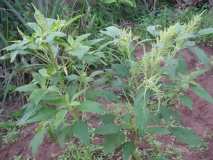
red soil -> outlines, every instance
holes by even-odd
[[[184,156],[185,160],[213,160],[213,105],[203,100],[190,91],[189,91],[188,95],[192,98],[193,102],[193,108],[194,109],[190,110],[186,108],[181,108],[182,118],[184,125],[191,128],[199,135],[205,139],[208,143],[208,149],[204,151],[198,152],[194,151],[186,150]],[[213,70],[211,70],[204,75],[199,77],[197,80],[209,93],[212,97],[213,95]],[[188,56],[187,60],[190,65],[190,67],[194,67],[199,66],[196,62],[193,57],[189,58]],[[203,47],[203,49],[209,54],[207,55],[213,56],[213,48]]]

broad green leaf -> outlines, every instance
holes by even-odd
[[[193,109],[192,108],[193,103],[190,97],[185,95],[181,96],[179,98],[182,104],[189,108],[189,109]]]
[[[115,0],[101,0],[102,2],[108,4],[115,3],[117,1]]]
[[[123,144],[122,148],[122,152],[123,160],[130,160],[131,155],[135,152],[136,148],[136,146],[131,142],[125,142],[127,143]]]
[[[145,130],[149,133],[154,134],[164,135],[168,135],[170,132],[167,128],[157,127],[153,127],[151,128],[147,128],[147,130]]]
[[[118,3],[121,3],[126,4],[132,7],[136,7],[136,3],[135,0],[101,0],[103,3],[107,4],[111,4],[116,3],[114,4]]]
[[[36,89],[38,88],[36,84],[30,83],[31,84],[24,85],[16,88],[15,91],[22,92],[31,92]]]
[[[205,52],[200,48],[198,47],[192,47],[188,49],[192,52],[192,53],[196,55],[197,59],[203,64],[206,66],[208,66],[209,62],[209,59]]]
[[[7,121],[5,122],[0,122],[0,129],[6,129],[13,128],[17,125],[13,122]]]
[[[79,106],[79,109],[83,112],[88,112],[97,113],[101,114],[105,112],[105,111],[102,105],[101,104],[94,101],[90,101],[88,100],[84,102]]]
[[[75,137],[79,138],[80,142],[84,144],[89,144],[90,139],[89,134],[87,123],[83,121],[78,121],[74,123],[73,128],[73,133]]]
[[[74,56],[76,56],[80,61],[82,59],[84,55],[88,53],[90,49],[90,47],[82,45],[80,45],[72,49],[69,53]]]
[[[63,147],[65,146],[66,142],[68,142],[69,139],[73,137],[73,131],[72,127],[66,124],[65,124],[61,126],[55,131],[55,135],[57,136],[57,141],[58,141],[60,146]]]
[[[56,113],[54,123],[54,127],[57,128],[61,125],[60,124],[64,123],[66,119],[66,115],[68,111],[66,110],[62,110],[64,109],[60,110],[60,111]]]
[[[86,61],[84,62],[87,63],[89,65],[93,66],[94,64],[94,66],[98,63],[99,64],[101,60],[101,56],[103,55],[101,52],[98,56],[94,54],[85,54],[83,58],[82,57],[82,61]]]
[[[160,107],[160,113],[161,119],[162,117],[165,121],[170,122],[172,120],[177,120],[175,121],[180,122],[180,117],[179,112],[176,111],[172,109],[172,107],[171,107],[164,106]]]
[[[110,114],[105,114],[101,116],[101,120],[102,120],[104,124],[111,124],[109,123],[113,124],[116,117],[114,116],[116,115]]]
[[[149,117],[149,113],[146,105],[146,99],[147,97],[145,92],[143,91],[145,90],[141,90],[136,97],[134,101],[134,109],[136,117],[136,125],[139,130],[140,134],[143,135],[144,133],[144,131],[148,122]]]
[[[112,86],[113,88],[124,89],[128,87],[126,83],[123,81],[121,80],[123,79],[118,78],[116,79],[111,82],[112,84]]]
[[[78,89],[78,85],[75,81],[74,83],[68,84],[68,86],[66,92],[68,93],[70,100],[73,98],[78,91],[79,87]]]
[[[18,120],[17,125],[21,125],[26,124],[28,119],[36,114],[42,107],[43,106],[37,105],[39,106],[35,106],[35,105],[31,103],[28,103],[23,106],[23,110],[24,112],[22,117],[20,117],[22,118]]]
[[[190,79],[193,80],[194,80],[205,73],[207,70],[205,69],[198,69],[196,70],[191,72],[190,75]]]
[[[67,21],[64,25],[63,27],[67,27],[71,25],[71,24],[77,20],[79,20],[82,16],[83,15],[78,15],[74,17],[72,17],[68,20]]]
[[[123,144],[123,143],[125,139],[125,137],[122,132],[120,132],[116,134],[106,135],[104,137],[104,145],[103,143],[104,148],[104,152],[107,153],[113,153],[117,147],[118,147]]]
[[[118,28],[114,26],[110,26],[110,27],[105,28],[105,30],[102,30],[101,33],[111,37],[111,38],[115,38],[114,39],[119,37],[121,34],[122,32],[123,31]]]
[[[97,98],[102,97],[106,99],[106,100],[115,101],[113,102],[118,102],[119,98],[120,97],[113,92],[109,90],[105,90],[101,89],[99,90],[95,89],[93,90],[87,90],[86,95],[87,99],[95,101],[93,100],[97,100]]]
[[[159,36],[159,32],[158,27],[160,26],[156,25],[158,26],[154,25],[155,26],[152,25],[150,26],[148,26],[147,29],[148,32],[155,37],[158,36]]]
[[[129,73],[129,69],[126,65],[122,64],[112,64],[112,68],[117,75],[121,77],[127,77]]]
[[[44,138],[47,131],[45,127],[41,128],[39,128],[39,129],[33,138],[30,143],[30,146],[32,150],[33,155],[35,155],[38,150],[39,147],[42,143]]]
[[[77,42],[81,42],[88,39],[91,34],[89,33],[85,34],[84,34],[77,37],[76,40]]]
[[[47,88],[46,90],[44,89],[36,89],[34,90],[33,91],[30,96],[29,98],[30,102],[36,105],[40,104],[39,103],[42,99],[48,92]]]
[[[206,28],[201,30],[197,33],[200,35],[204,35],[213,34],[213,28]]]
[[[50,43],[54,43],[52,42],[57,38],[65,37],[67,35],[62,32],[56,31],[58,32],[53,32],[46,37],[46,42],[52,44]]]
[[[45,77],[49,77],[49,75],[47,71],[48,70],[44,68],[42,69],[41,69],[38,71],[41,76]]]
[[[45,95],[46,96],[42,98],[43,102],[44,100],[46,104],[54,105],[55,106],[62,106],[67,104],[66,97],[64,96],[62,96],[56,93],[48,93]]]
[[[168,57],[165,62],[165,67],[163,69],[168,76],[173,79],[177,78],[176,77],[177,71],[178,63],[177,59],[175,59],[172,57]]]
[[[75,74],[70,74],[72,75],[69,75],[66,77],[68,81],[71,81],[69,82],[73,81],[78,80],[79,76]]]
[[[33,6],[35,11],[34,16],[35,19],[37,23],[43,31],[46,31],[48,27],[46,20],[43,14],[34,6]]]
[[[32,22],[26,24],[35,32],[40,33],[41,33],[41,28],[35,23],[30,23]]]
[[[164,156],[161,156],[154,159],[155,160],[170,160]]]
[[[105,73],[103,72],[105,71],[99,70],[92,72],[89,77],[92,78],[97,77],[95,76],[99,76]]]
[[[210,95],[209,94],[205,89],[198,84],[194,85],[192,85],[191,88],[194,93],[203,99],[212,104],[213,104],[213,97]]]
[[[118,133],[119,132],[121,128],[118,126],[111,123],[107,124],[104,124],[100,127],[95,130],[95,133],[98,134],[105,135]]]
[[[180,56],[179,58],[178,56],[178,61],[177,72],[183,73],[187,73],[187,68],[188,70],[187,65],[184,58],[182,57],[184,56]]]
[[[40,110],[33,115],[27,119],[21,124],[25,123],[24,124],[37,122],[50,120],[50,119],[54,118],[57,112],[56,109],[52,108],[44,107],[43,106]]]
[[[11,63],[15,61],[15,59],[17,56],[18,55],[22,54],[22,55],[30,53],[24,50],[17,50],[19,49],[15,50],[11,52],[10,53],[10,58],[11,60],[10,61]]]
[[[203,142],[201,138],[194,133],[191,129],[178,127],[174,127],[170,129],[172,135],[176,137],[178,141],[179,140],[181,142],[186,144],[190,146],[191,148],[200,147],[203,145]]]

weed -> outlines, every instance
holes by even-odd
[[[100,152],[97,155],[95,149],[95,148],[91,146],[85,146],[74,144],[69,144],[64,153],[58,157],[58,160],[68,160],[72,159],[79,160],[103,160],[105,156],[104,155],[104,154]]]
[[[198,148],[204,145],[204,141],[190,129],[182,127],[179,117],[173,105],[180,102],[190,109],[193,103],[189,96],[185,96],[185,92],[190,89],[196,94],[208,102],[213,104],[213,98],[200,85],[195,82],[196,77],[203,74],[209,69],[209,60],[205,53],[200,48],[196,46],[194,40],[198,37],[207,35],[213,32],[211,28],[199,30],[199,26],[202,19],[200,15],[195,16],[192,20],[184,24],[177,23],[160,31],[156,31],[151,42],[152,47],[150,52],[145,52],[141,60],[137,61],[134,55],[135,47],[140,44],[144,43],[128,29],[121,29],[114,26],[108,27],[102,30],[95,37],[90,34],[74,35],[64,32],[64,28],[71,23],[64,20],[47,18],[35,7],[35,23],[27,23],[33,29],[33,33],[29,35],[24,34],[19,29],[22,39],[5,48],[7,52],[2,59],[9,58],[13,63],[20,57],[31,62],[32,81],[29,84],[16,88],[16,91],[25,94],[27,98],[27,102],[23,107],[23,116],[18,122],[19,126],[34,123],[38,124],[35,135],[30,144],[34,156],[47,133],[51,138],[62,145],[75,136],[82,145],[89,146],[79,151],[75,145],[71,146],[69,153],[61,158],[66,158],[72,156],[76,159],[86,158],[90,159],[92,155],[91,146],[91,139],[96,135],[100,135],[105,140],[101,146],[105,154],[110,155],[119,152],[125,160],[131,157],[137,160],[144,156],[148,151],[140,152],[140,145],[148,138],[152,139],[148,143],[152,146],[154,155],[158,158],[167,157],[167,155],[159,154],[161,150],[158,143],[151,138],[157,134],[174,136],[180,141],[186,144],[192,148]],[[203,69],[197,69],[191,72],[187,70],[187,65],[181,53],[177,55],[177,51],[187,47],[193,51],[198,61],[205,66]],[[93,128],[87,119],[88,113],[97,115],[100,119],[100,126]],[[115,109],[111,110],[106,108],[103,104],[96,100],[100,97],[115,103]],[[116,87],[118,95],[112,90]]]
[[[15,142],[19,137],[20,131],[17,129],[16,128],[12,128],[12,129],[7,130],[7,132],[2,135],[1,136],[2,142],[5,146],[5,144],[10,144]]]

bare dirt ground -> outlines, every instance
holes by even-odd
[[[213,105],[208,103],[201,99],[190,91],[189,90],[189,95],[193,101],[193,110],[186,109],[185,107],[180,107],[180,111],[184,125],[191,128],[199,135],[205,139],[208,145],[208,149],[201,151],[193,151],[189,149],[183,145],[179,145],[183,153],[184,160],[213,160]],[[32,139],[34,133],[35,125],[32,125],[27,127],[22,130],[20,138],[14,143],[0,148],[0,160],[12,160],[12,157],[16,155],[21,155],[24,157],[31,157],[31,153],[29,147],[30,140]],[[64,151],[56,143],[52,142],[47,138],[46,138],[43,144],[40,146],[39,151],[35,158],[37,160],[55,160],[57,156],[61,154]],[[204,75],[198,78],[197,80],[213,97],[213,69]],[[185,57],[190,69],[198,65],[194,57],[190,55],[186,49],[185,52]],[[203,48],[209,55],[213,56],[213,48],[203,47]]]

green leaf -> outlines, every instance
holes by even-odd
[[[114,38],[118,38],[121,34],[122,32],[123,31],[118,28],[114,26],[109,26],[111,27],[108,27],[104,30],[101,31],[101,33],[106,35],[110,37],[116,39]]]
[[[48,70],[44,68],[42,69],[41,69],[38,71],[41,76],[45,77],[49,77],[49,75],[47,71]]]
[[[76,45],[78,46],[74,46],[71,50],[70,49],[68,53],[71,55],[76,56],[80,61],[84,56],[85,55],[89,52],[90,48],[91,47],[83,45],[81,44]]]
[[[155,160],[170,160],[165,157],[161,155],[161,156],[154,159]]]
[[[145,90],[141,90],[136,97],[134,101],[134,109],[136,117],[136,125],[139,130],[140,134],[143,135],[148,122],[149,113],[147,108],[146,107],[146,99],[147,97],[145,92],[143,91]]]
[[[74,17],[72,17],[68,20],[66,22],[64,25],[65,28],[68,27],[74,22],[78,20],[82,17],[82,15],[78,15]]]
[[[191,88],[194,93],[203,99],[212,104],[213,104],[213,97],[209,95],[209,93],[202,87],[198,84],[196,85],[192,85],[192,87]]]
[[[42,28],[44,32],[48,27],[46,20],[43,14],[34,6],[33,6],[35,11],[34,16],[35,19],[37,23],[41,28],[41,30]]]
[[[95,100],[100,97],[102,97],[106,99],[107,100],[115,102],[118,102],[119,98],[120,97],[113,92],[109,90],[98,90],[94,89],[96,90],[87,90],[86,95],[87,99],[91,100]]]
[[[34,90],[33,91],[30,96],[29,98],[30,102],[36,105],[40,104],[39,103],[42,99],[48,92],[47,88],[46,90],[44,89],[36,89]]]
[[[153,37],[159,36],[159,29],[158,31],[159,26],[157,25],[158,26],[154,25],[149,26],[147,27],[147,31],[153,36],[155,36]]]
[[[101,0],[103,3],[108,4],[115,3],[117,1],[115,0]]]
[[[88,112],[97,113],[101,114],[105,112],[105,111],[100,103],[94,102],[96,101],[90,101],[88,100],[84,102],[79,106],[79,109],[83,112]]]
[[[31,92],[37,88],[38,88],[36,84],[30,83],[31,84],[24,85],[16,88],[15,91],[22,92]]]
[[[84,144],[89,144],[90,139],[88,130],[87,123],[83,121],[78,121],[74,123],[73,128],[73,133],[75,137],[79,138],[80,142]]]
[[[33,23],[29,22],[31,23],[27,23],[27,27],[28,25],[34,32],[41,33],[41,29],[40,28],[36,23]]]
[[[65,96],[60,95],[56,93],[49,93],[45,95],[46,96],[42,98],[43,102],[44,100],[46,104],[48,104],[56,106],[60,106],[67,105],[67,101]]]
[[[60,146],[63,147],[64,147],[64,146],[68,140],[70,140],[73,136],[73,132],[72,127],[66,124],[62,125],[54,132],[56,132],[55,135],[57,136],[57,140]]]
[[[160,113],[161,119],[162,117],[165,121],[170,122],[172,121],[170,120],[177,120],[175,121],[180,122],[180,117],[179,112],[178,112],[174,110],[170,107],[165,106],[161,106],[160,109]]]
[[[95,130],[95,133],[98,134],[105,135],[110,134],[114,134],[119,132],[121,128],[120,127],[115,125],[111,123],[107,124],[104,124],[100,127]]]
[[[112,125],[116,117],[114,116],[116,115],[110,114],[105,114],[101,116],[101,120],[102,120],[104,124],[109,124],[110,122]]]
[[[114,4],[118,3],[121,3],[126,4],[132,7],[136,7],[136,3],[135,0],[101,0],[103,3],[107,4],[111,4],[116,3]]]
[[[177,59],[175,59],[172,57],[168,57],[165,62],[165,67],[163,67],[163,69],[168,76],[173,79],[177,78],[176,77],[177,71],[178,63]]]
[[[58,112],[57,113],[55,116],[54,127],[56,128],[60,126],[60,124],[62,124],[66,119],[66,115],[68,111],[66,110],[61,110]]]
[[[69,75],[66,77],[68,81],[71,81],[69,82],[74,81],[79,79],[79,76],[75,74],[70,74],[72,75]]]
[[[32,116],[27,119],[24,119],[26,120],[21,122],[20,120],[19,124],[24,124],[38,122],[42,121],[46,121],[53,118],[56,114],[57,113],[56,109],[53,108],[43,107],[41,109]]]
[[[121,145],[122,145],[123,141],[124,143],[125,137],[122,132],[120,132],[116,134],[106,135],[104,137],[104,145],[103,143],[104,148],[104,152],[107,153],[113,153],[115,149]]]
[[[178,141],[179,140],[181,142],[186,144],[190,146],[191,148],[200,147],[203,145],[203,142],[201,138],[194,133],[191,129],[178,127],[175,127],[170,129],[172,135],[176,137]]]
[[[151,128],[147,128],[146,132],[147,131],[149,133],[153,134],[166,135],[170,134],[170,132],[167,128],[157,127],[153,127]]]
[[[124,78],[125,77],[127,77],[129,73],[129,69],[126,65],[122,64],[112,64],[112,68],[117,75]]]
[[[135,152],[136,148],[136,146],[131,142],[126,142],[122,147],[122,152],[123,160],[130,160],[131,155]]]
[[[42,143],[44,138],[47,131],[45,127],[41,128],[40,128],[35,135],[31,141],[30,146],[32,150],[33,155],[35,155],[37,152],[39,147]]]
[[[114,80],[110,83],[112,83],[112,87],[115,88],[122,89],[126,89],[127,88],[127,84],[123,81],[121,80],[123,79],[118,78]]]
[[[192,52],[192,53],[196,55],[196,56],[200,62],[201,63],[205,65],[206,66],[210,65],[209,64],[209,59],[205,52],[200,48],[198,47],[192,47],[188,49]]]
[[[65,37],[67,35],[62,32],[56,31],[58,32],[52,32],[51,34],[47,35],[46,40],[46,42],[52,44],[50,43],[54,43],[52,42],[56,39],[54,38],[58,38]]]
[[[0,129],[8,129],[16,127],[16,124],[13,122],[8,121],[6,122],[0,122]]]
[[[181,96],[179,98],[182,104],[189,108],[189,109],[193,109],[192,108],[193,103],[190,97],[185,95]]]
[[[187,73],[187,65],[184,58],[182,57],[184,56],[180,56],[179,58],[178,56],[178,59],[177,72],[183,73],[181,74]]]
[[[200,35],[204,35],[213,34],[213,28],[206,28],[201,30],[197,33]]]

